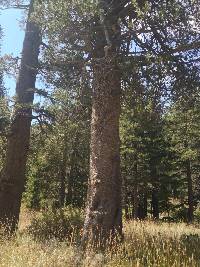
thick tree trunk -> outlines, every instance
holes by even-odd
[[[193,220],[193,214],[194,210],[193,203],[193,190],[192,179],[191,164],[189,159],[186,163],[186,170],[187,178],[188,194],[188,222],[192,222]]]
[[[120,104],[120,93],[121,89],[120,74],[117,65],[113,56],[108,56],[97,62],[94,68],[94,80],[93,103],[92,111],[91,134],[91,148],[90,171],[90,176],[86,214],[83,239],[86,242],[90,241],[95,244],[103,245],[108,242],[113,237],[117,235],[121,236],[122,232],[121,190],[122,182],[121,183],[120,166],[120,151],[119,128]]]
[[[29,147],[30,131],[32,111],[31,106],[33,102],[34,94],[34,90],[38,64],[38,58],[40,42],[40,33],[38,27],[30,19],[31,14],[33,11],[33,1],[31,1],[23,46],[21,66],[16,87],[16,96],[17,98],[13,121],[11,127],[11,133],[8,139],[8,143],[5,166],[0,182],[0,222],[5,225],[10,234],[14,232],[18,224],[21,201],[25,183],[25,176],[27,157]]]
[[[90,176],[87,200],[86,215],[83,234],[83,245],[90,244],[104,248],[107,245],[111,245],[114,240],[121,239],[122,235],[122,196],[121,192],[122,188],[122,184],[120,168],[120,148],[119,129],[120,107],[121,85],[121,77],[118,65],[117,59],[120,46],[120,37],[121,33],[117,16],[109,13],[112,8],[115,8],[115,3],[109,0],[99,1],[100,11],[100,19],[101,27],[98,27],[96,47],[93,56],[93,83],[91,137],[90,168]]]

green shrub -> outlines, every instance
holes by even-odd
[[[73,209],[67,208],[69,209],[61,209],[44,211],[41,215],[41,216],[32,220],[31,225],[27,228],[28,232],[34,239],[41,240],[46,240],[54,238],[61,240],[68,240],[73,241],[77,240],[78,237],[83,224],[83,214],[80,210],[76,209],[71,210]]]
[[[200,223],[200,206],[199,204],[194,213],[194,218],[197,223]]]
[[[185,222],[187,221],[187,217],[188,211],[187,207],[183,205],[179,205],[172,213],[172,217],[174,218],[174,221],[179,222]]]

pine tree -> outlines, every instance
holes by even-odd
[[[31,105],[33,104],[34,92],[38,63],[39,46],[41,42],[40,37],[40,32],[37,25],[31,20],[31,15],[33,11],[33,1],[31,1],[29,11],[28,18],[23,46],[21,65],[19,72],[19,75],[16,86],[16,102],[13,119],[10,128],[11,134],[9,135],[6,153],[5,166],[0,181],[0,221],[4,226],[7,232],[12,234],[16,230],[18,223],[22,194],[24,190],[25,180],[25,175],[27,156],[29,148],[30,130],[32,115],[32,109]]]

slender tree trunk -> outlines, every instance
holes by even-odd
[[[60,200],[60,206],[63,207],[65,206],[66,196],[66,190],[67,174],[67,158],[68,154],[67,147],[68,137],[65,133],[64,138],[63,151],[61,167],[60,176],[60,190],[59,194]]]
[[[187,160],[186,165],[187,182],[188,190],[188,222],[192,222],[193,220],[193,214],[194,210],[193,203],[193,191],[192,178],[191,165],[190,160]]]
[[[132,210],[132,217],[133,219],[137,219],[138,217],[139,201],[138,190],[138,186],[136,182],[134,185],[133,191],[132,202],[133,207]]]
[[[145,191],[145,193],[143,192],[138,203],[137,218],[141,220],[144,220],[147,216],[147,195]]]
[[[61,171],[60,176],[60,187],[59,194],[60,202],[59,200],[60,204],[60,207],[64,207],[65,203],[65,195],[66,179],[66,170],[64,167]]]
[[[134,184],[133,191],[132,202],[133,208],[132,213],[132,217],[133,219],[137,219],[138,217],[138,209],[139,201],[138,190],[139,192],[138,187],[138,167],[137,160],[138,162],[137,155],[135,155],[134,158],[134,167],[133,165],[135,179]]]
[[[70,171],[67,178],[67,188],[66,203],[68,205],[72,204],[73,200],[73,183],[74,167],[74,162],[71,162],[72,165],[70,167]]]
[[[152,192],[152,214],[154,219],[159,219],[159,204],[158,191],[155,187]]]
[[[148,215],[148,202],[146,188],[145,190],[143,200],[144,204],[143,202],[144,211],[143,215],[143,219],[146,219]]]
[[[74,203],[72,203],[73,201],[73,181],[75,172],[76,164],[76,156],[78,152],[77,149],[77,142],[79,141],[78,138],[78,133],[76,133],[75,138],[73,142],[72,149],[72,151],[70,159],[70,171],[67,178],[67,189],[66,204],[69,205]]]
[[[123,178],[123,204],[125,212],[125,216],[126,220],[129,220],[130,219],[129,208],[129,202],[128,195],[127,184],[127,180],[125,176]]]
[[[38,63],[38,58],[40,42],[40,33],[38,27],[29,19],[33,11],[33,1],[31,1],[23,46],[21,65],[18,80],[16,86],[16,96],[17,98],[13,121],[11,127],[11,133],[8,139],[5,167],[0,182],[0,222],[5,225],[9,233],[13,233],[17,227],[18,223],[22,194],[24,190],[26,165],[29,146],[32,111],[31,106],[33,102],[35,85]]]
[[[152,215],[155,220],[159,219],[159,194],[158,196],[159,190],[159,180],[158,178],[156,166],[154,161],[150,162],[151,179],[152,181],[152,191],[151,195],[152,199],[151,206]]]

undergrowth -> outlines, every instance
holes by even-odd
[[[148,267],[196,267],[200,266],[200,255],[199,251],[200,245],[200,228],[196,225],[189,225],[182,223],[167,223],[161,222],[157,223],[150,221],[141,222],[139,221],[132,221],[124,223],[125,240],[123,244],[117,245],[115,247],[104,252],[95,252],[89,251],[84,255],[78,245],[80,226],[82,223],[82,212],[65,211],[62,212],[41,214],[33,220],[31,224],[23,230],[19,230],[16,237],[9,240],[1,238],[0,243],[0,267],[80,267]]]

